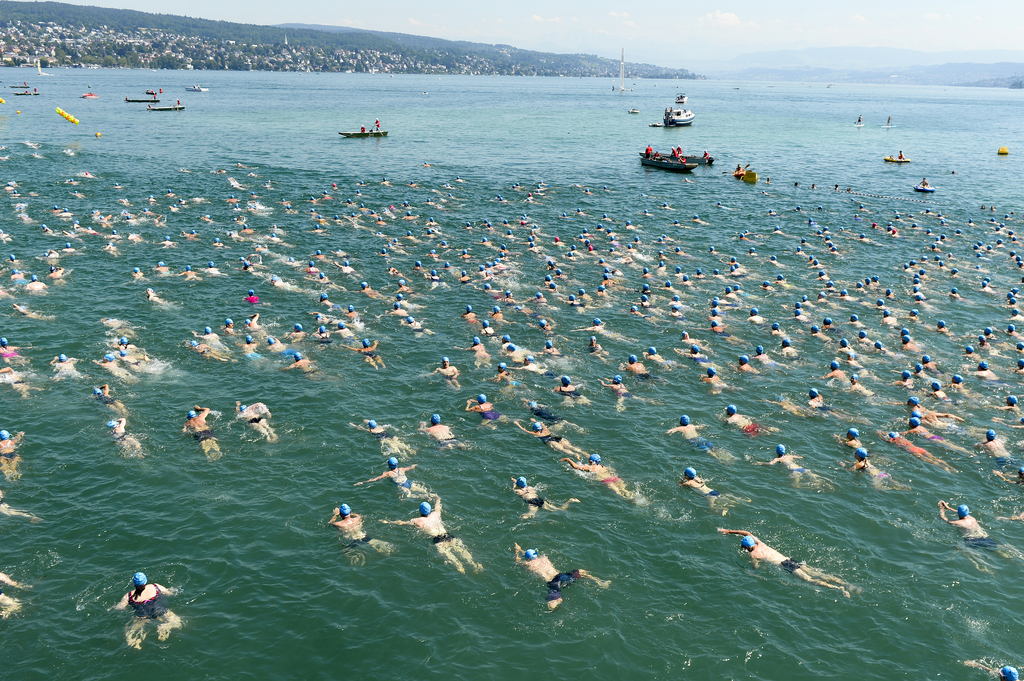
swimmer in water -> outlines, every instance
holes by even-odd
[[[443,524],[441,517],[442,508],[440,499],[436,494],[433,498],[434,506],[424,500],[419,507],[420,516],[409,520],[390,521],[381,519],[381,523],[397,525],[407,525],[415,527],[432,539],[434,545],[443,559],[454,567],[459,572],[464,574],[468,566],[478,572],[483,569],[482,565],[473,561],[473,557],[460,539],[449,534]]]
[[[936,457],[924,449],[915,445],[911,442],[894,431],[892,431],[887,434],[878,430],[879,437],[907,451],[916,457],[927,463],[937,466],[950,473],[957,473],[957,470],[943,460]]]
[[[24,438],[24,432],[19,432],[13,436],[6,430],[0,430],[0,469],[4,474],[7,480],[16,480],[21,477],[18,468],[21,461],[21,457],[17,452],[17,447]]]
[[[78,360],[75,358],[70,358],[63,354],[51,359],[50,365],[54,367],[54,375],[51,380],[61,380],[68,377],[74,378],[80,376],[75,368],[75,364]]]
[[[1024,467],[1020,467],[1018,471],[1017,477],[1013,478],[998,470],[991,471],[1006,482],[1011,484],[1024,485]],[[1017,519],[1016,517],[1011,519]]]
[[[877,488],[896,489],[901,489],[905,490],[909,488],[892,481],[889,474],[876,468],[868,459],[869,455],[866,449],[862,447],[858,447],[855,451],[855,462],[851,465],[851,470],[858,471],[862,471],[870,475],[872,484]],[[845,461],[840,463],[845,467],[847,464]]]
[[[719,528],[719,533],[743,535],[743,539],[741,543],[742,548],[749,553],[756,569],[759,565],[759,561],[764,561],[781,567],[802,580],[812,584],[840,591],[849,599],[852,591],[859,589],[838,578],[811,567],[803,562],[796,562],[767,545],[751,533],[743,530],[731,530]]]
[[[768,462],[755,461],[753,465],[769,465],[782,464],[791,474],[794,487],[811,487],[819,489],[831,489],[831,485],[818,475],[797,464],[794,460],[804,458],[801,456],[787,453],[786,447],[780,443],[776,448],[776,457]]]
[[[248,423],[256,432],[265,437],[267,441],[272,443],[278,441],[278,437],[270,426],[268,422],[272,415],[265,403],[259,402],[248,405],[243,405],[240,401],[236,401],[236,418],[241,419]]]
[[[134,458],[140,458],[144,457],[140,442],[133,435],[128,435],[126,431],[127,420],[123,417],[118,419],[112,420],[107,422],[107,428],[109,429],[114,440],[121,448],[124,455]]]
[[[946,512],[954,510],[943,500],[939,500],[938,505],[942,520],[959,529],[962,533],[964,542],[969,548],[980,549],[997,549],[1000,555],[1007,557],[1022,557],[1019,552],[1005,545],[999,544],[989,536],[974,517],[970,515],[970,508],[964,504],[959,505],[955,510],[957,514],[957,519],[953,520],[946,518]],[[986,571],[990,571],[978,564],[972,556],[972,560],[979,569]]]
[[[97,388],[94,388],[93,395],[101,403],[106,405],[119,416],[127,416],[127,410],[124,404],[110,396],[110,390],[109,385],[105,384]]]
[[[380,425],[373,419],[364,420],[364,426],[349,422],[351,427],[368,432],[378,439],[380,443],[382,456],[400,456],[404,457],[411,456],[416,454],[415,450],[409,445],[397,437],[394,433],[389,430],[390,426],[386,425]]]
[[[0,514],[1,514],[13,517],[21,517],[28,518],[32,523],[41,522],[42,519],[28,512],[12,508],[7,503],[2,501],[3,497],[3,491],[0,489]]]
[[[446,425],[441,423],[441,417],[437,414],[432,414],[429,426],[425,421],[420,423],[419,431],[427,434],[434,438],[443,448],[447,448],[455,446],[462,447],[462,443],[455,438],[450,428]]]
[[[471,411],[480,413],[482,417],[482,424],[499,420],[502,416],[487,399],[486,394],[479,394],[476,399],[476,405],[472,399],[467,400],[465,411],[469,412]]]
[[[19,392],[23,398],[28,398],[31,391],[34,390],[40,391],[43,389],[30,386],[24,379],[23,374],[17,372],[10,366],[0,368],[0,377],[3,377],[0,382],[7,383],[15,390]]]
[[[554,567],[547,556],[541,555],[534,549],[524,551],[519,545],[515,543],[515,559],[517,564],[521,564],[544,581],[548,589],[546,600],[549,610],[555,610],[563,601],[562,589],[580,579],[586,579],[592,581],[602,588],[610,587],[610,581],[601,580],[581,569],[577,569],[566,572],[560,572]]]
[[[441,366],[433,371],[432,373],[437,373],[442,375],[448,385],[452,388],[457,390],[462,388],[457,380],[460,374],[458,368],[452,366],[448,357],[442,357]]]
[[[361,343],[361,347],[351,346],[342,346],[348,349],[360,353],[364,356],[364,360],[376,369],[381,369],[386,368],[383,360],[376,351],[379,341],[374,341],[371,346],[369,339],[363,339]]]
[[[565,398],[564,404],[569,404],[574,402],[584,405],[590,404],[588,399],[579,393],[577,386],[573,385],[570,377],[564,374],[560,379],[561,385],[552,391],[560,395]]]
[[[687,467],[684,471],[684,477],[679,480],[679,485],[697,490],[700,493],[707,499],[710,509],[716,513],[725,516],[730,508],[736,505],[736,503],[741,501],[749,503],[750,500],[741,499],[722,494],[716,490],[710,488],[701,477],[698,476],[695,469],[691,467]]]
[[[726,415],[725,422],[736,427],[740,428],[745,435],[752,437],[768,432],[779,432],[778,429],[760,424],[755,422],[749,417],[739,414],[736,406],[731,404],[726,406]]]
[[[968,660],[963,662],[964,666],[982,670],[988,672],[990,675],[998,677],[998,681],[1019,681],[1020,677],[1018,670],[1015,667],[1007,665],[999,669],[989,666],[979,661]]]
[[[166,606],[166,596],[177,594],[177,590],[155,583],[149,584],[145,574],[137,571],[132,578],[133,590],[127,592],[113,609],[123,610],[130,606],[134,609],[134,617],[125,630],[125,637],[128,645],[141,650],[141,645],[146,636],[146,624],[151,620],[158,620],[157,632],[159,641],[165,641],[174,629],[182,627],[182,620]]]
[[[474,337],[471,347],[467,348],[462,348],[456,347],[454,349],[471,351],[475,353],[475,363],[478,368],[484,366],[489,366],[490,364],[489,360],[491,356],[486,350],[486,348],[478,337]]]
[[[220,458],[222,454],[212,430],[206,422],[206,417],[211,413],[210,409],[195,405],[192,410],[188,412],[187,419],[181,432],[192,434],[194,438],[200,442],[202,449],[208,460],[212,461]]]
[[[582,464],[565,457],[560,460],[567,463],[576,470],[589,473],[596,479],[605,484],[608,488],[619,496],[629,500],[635,499],[634,493],[627,489],[625,484],[617,475],[615,470],[602,464],[600,454],[590,454],[588,458],[589,463]]]
[[[293,362],[291,365],[281,368],[281,371],[297,369],[308,375],[316,372],[317,368],[309,359],[304,357],[301,353],[295,352],[293,355]]]
[[[989,429],[986,433],[986,439],[976,444],[976,448],[985,450],[990,454],[997,457],[1010,457],[1004,446],[997,440],[995,430]]]
[[[578,458],[588,458],[590,455],[580,448],[574,445],[565,438],[560,436],[555,435],[549,430],[545,424],[540,421],[533,421],[529,430],[516,421],[515,425],[522,431],[532,435],[548,446],[552,449],[563,454],[575,456]]]
[[[369,537],[362,527],[362,517],[357,514],[353,514],[349,505],[344,503],[335,508],[329,523],[339,529],[342,538],[349,542],[343,551],[348,555],[351,565],[365,564],[365,557],[356,550],[362,546],[369,546],[378,552],[386,555],[394,552],[394,546],[387,542]]]
[[[2,588],[0,588],[0,619],[5,619],[17,612],[23,607],[20,601],[4,593]],[[0,583],[11,586],[15,588],[24,589],[33,588],[29,585],[25,585],[17,582],[4,573],[0,572]]]
[[[411,481],[405,473],[415,468],[416,464],[406,467],[399,467],[397,458],[391,457],[387,460],[388,470],[378,476],[365,481],[355,483],[356,486],[372,483],[389,477],[397,487],[400,494],[405,498],[430,498],[430,491],[421,483]]]
[[[513,479],[513,491],[523,499],[528,504],[528,511],[520,517],[523,519],[529,519],[535,516],[541,508],[551,511],[563,511],[567,510],[570,503],[581,503],[577,498],[570,498],[566,504],[562,505],[558,505],[550,501],[540,497],[534,487],[529,485],[525,477],[521,476]]]

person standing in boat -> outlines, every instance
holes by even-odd
[[[862,123],[862,116],[858,116],[857,125],[861,125]]]
[[[380,129],[380,123],[379,119],[375,119],[375,128],[378,132]]]
[[[361,126],[361,129],[360,132],[365,134],[366,130],[365,126]]]
[[[652,157],[653,153],[653,149],[649,144],[645,151],[645,158],[651,159],[650,158]]]

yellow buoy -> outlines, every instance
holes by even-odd
[[[998,153],[1000,155],[1009,155],[1009,148],[1004,146],[999,148]]]
[[[16,113],[20,115],[21,113],[21,112],[19,109]]]
[[[101,137],[101,133],[97,132],[95,133],[95,137],[99,138]]]
[[[758,176],[756,172],[747,170],[742,178],[744,182],[751,183],[757,183],[758,179]]]

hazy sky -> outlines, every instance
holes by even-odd
[[[932,51],[984,49],[1021,49],[1023,45],[1024,3],[1019,0],[931,1],[860,0],[846,3],[799,0],[752,1],[743,0],[698,4],[659,1],[625,2],[621,0],[484,2],[445,0],[389,0],[385,2],[329,2],[325,0],[117,0],[80,1],[74,4],[98,5],[238,22],[265,24],[294,23],[329,24],[489,43],[505,43],[528,49],[557,52],[584,52],[615,58],[625,46],[628,61],[643,61],[671,67],[685,67],[689,61],[720,59],[750,51],[828,46],[886,46]]]

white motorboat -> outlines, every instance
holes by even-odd
[[[209,92],[209,88],[200,87],[197,83],[194,86],[186,88],[186,91],[195,92]]]
[[[627,111],[630,114],[638,114],[641,112],[638,110],[639,109],[633,108]]]
[[[687,97],[686,95],[681,93],[677,95],[675,102],[677,104],[686,104],[687,102]]]
[[[695,118],[695,113],[685,109],[674,109],[670,107],[665,110],[663,121],[665,127],[675,127],[688,126],[692,124]]]

